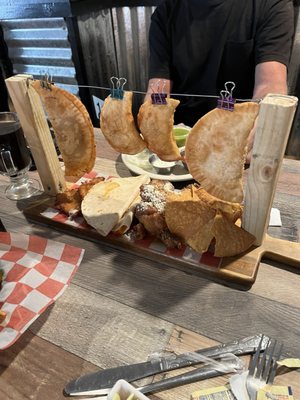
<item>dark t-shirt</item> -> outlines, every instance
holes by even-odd
[[[293,4],[291,0],[165,0],[160,4],[152,15],[149,35],[150,57],[150,78],[164,78],[173,81],[172,94],[196,94],[219,95],[226,81],[233,81],[236,86],[233,93],[234,98],[248,99],[253,96],[255,65],[267,61],[276,61],[288,65],[292,43],[293,30]],[[175,123],[183,122],[191,126],[203,115],[216,106],[216,99],[211,100],[194,97],[180,96],[172,96],[178,98],[181,102],[175,113]]]

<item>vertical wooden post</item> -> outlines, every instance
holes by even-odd
[[[243,214],[242,227],[256,237],[255,245],[261,245],[269,222],[269,218],[282,161],[297,105],[298,99],[293,96],[274,94],[269,94],[261,102],[257,123],[251,163],[249,168],[246,186],[245,201],[245,206]]]
[[[42,104],[38,94],[31,86],[30,82],[32,79],[32,75],[24,75],[20,74],[6,79],[6,84],[8,91],[16,112],[18,116],[25,136],[33,156],[44,190],[48,194],[53,195],[66,189],[66,184],[63,171],[58,159],[53,141]]]

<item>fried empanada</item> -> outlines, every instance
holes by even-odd
[[[216,108],[205,115],[193,126],[187,139],[185,147],[185,157],[189,171],[195,180],[199,182],[205,190],[214,196],[226,201],[240,203],[243,199],[243,184],[242,179],[245,159],[247,152],[247,139],[259,110],[259,104],[252,102],[243,103],[235,105],[234,111],[230,111]]]
[[[160,159],[166,161],[172,161],[179,160],[182,158],[173,136],[174,114],[175,110],[179,103],[177,99],[166,98],[167,104],[153,104],[150,99],[146,100],[141,106],[137,117],[139,128],[147,144],[148,149],[157,154]]]
[[[136,128],[132,112],[132,97],[133,93],[128,91],[124,91],[123,99],[119,99],[108,96],[105,100],[100,115],[100,127],[104,136],[113,149],[123,154],[131,154],[131,155],[139,153],[146,148],[146,144]]]
[[[41,85],[41,81],[37,80],[32,83],[33,88],[36,90],[40,97],[44,108],[47,114],[55,133],[56,140],[64,162],[65,168],[65,176],[81,177],[86,173],[91,171],[94,165],[96,156],[96,152],[94,134],[94,129],[89,115],[83,103],[74,95],[54,85],[47,87]]]

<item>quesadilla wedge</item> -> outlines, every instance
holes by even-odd
[[[150,181],[149,175],[141,175],[136,177],[120,178],[113,178],[95,185],[90,190],[83,200],[81,206],[82,214],[88,224],[95,228],[102,236],[107,236],[113,229],[129,208],[140,192],[140,186]]]

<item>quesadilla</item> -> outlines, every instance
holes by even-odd
[[[141,185],[149,182],[150,180],[149,175],[141,175],[136,177],[120,178],[112,178],[104,182],[102,182],[93,186],[83,200],[81,206],[82,214],[88,224],[95,228],[102,236],[107,236],[113,229],[117,225],[119,221],[130,207],[133,202],[139,194]]]

